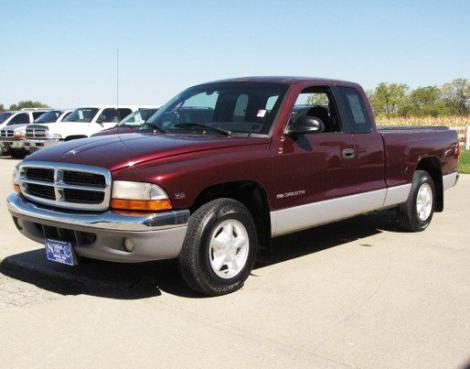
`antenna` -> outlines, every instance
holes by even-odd
[[[118,108],[119,104],[119,48],[117,48],[116,51],[116,108]]]

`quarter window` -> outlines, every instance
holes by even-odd
[[[338,97],[340,101],[340,109],[343,120],[347,129],[351,133],[367,133],[371,131],[372,126],[370,117],[363,98],[356,89],[349,87],[337,87]]]

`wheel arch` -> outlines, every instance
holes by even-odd
[[[429,173],[429,174],[433,180],[436,192],[436,201],[435,212],[442,212],[444,208],[444,200],[443,181],[441,165],[439,159],[434,156],[422,158],[417,165],[416,170],[423,170]]]
[[[245,205],[252,215],[257,229],[258,237],[258,241],[261,249],[265,248],[269,248],[271,237],[271,226],[270,213],[267,195],[265,189],[259,183],[254,181],[245,180],[243,181],[238,181],[222,183],[210,186],[201,191],[193,203],[190,209],[192,213],[207,202],[219,198],[230,198],[238,201]]]

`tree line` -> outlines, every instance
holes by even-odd
[[[15,104],[11,104],[7,110],[4,105],[5,104],[0,104],[0,112],[6,110],[15,111],[20,110],[24,108],[46,108],[50,107],[46,104],[38,101],[27,100],[23,100],[25,101],[19,101],[19,102]]]
[[[412,89],[406,84],[392,83],[382,82],[373,90],[367,92],[370,101],[377,116],[396,117],[400,117],[449,116],[453,115],[466,116],[470,115],[470,83],[469,79],[459,78],[440,86],[429,86]],[[48,107],[48,105],[38,101],[25,100],[9,106],[9,110],[19,110],[23,108],[37,108]],[[0,104],[0,111],[5,110],[4,104]]]
[[[453,115],[466,116],[470,115],[470,81],[467,79],[460,78],[452,81],[441,86],[433,86],[419,87],[415,89],[410,89],[408,85],[404,84],[382,82],[373,90],[367,92],[374,110],[377,116],[396,117],[401,117],[448,116]]]

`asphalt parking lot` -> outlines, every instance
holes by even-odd
[[[410,234],[397,231],[392,212],[376,213],[277,239],[271,257],[256,268],[243,289],[231,295],[214,298],[200,298],[185,287],[173,262],[160,262],[137,265],[126,265],[87,261],[76,268],[52,264],[46,261],[41,246],[24,238],[16,231],[4,204],[0,211],[0,367],[5,368],[256,368],[402,368],[425,369],[470,368],[470,176],[463,176],[457,186],[446,193],[446,211],[436,215],[430,227],[424,233]],[[0,196],[4,199],[11,189],[10,174],[16,160],[0,159]]]

